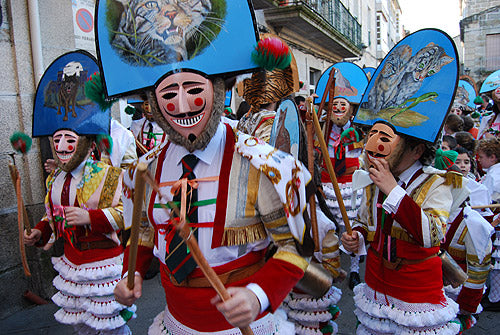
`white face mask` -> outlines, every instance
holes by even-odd
[[[156,98],[162,115],[172,128],[182,136],[193,142],[203,131],[210,117],[213,107],[213,86],[210,80],[201,75],[190,72],[179,72],[171,75],[162,80],[155,90]]]

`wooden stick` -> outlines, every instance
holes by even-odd
[[[335,192],[336,197],[342,216],[342,218],[345,226],[347,234],[351,234],[352,231],[343,200],[340,191],[334,170],[329,156],[327,147],[323,137],[321,136],[322,134],[317,114],[314,111],[312,114],[317,137],[319,142],[323,157]],[[312,105],[312,98],[307,98],[309,99],[308,103]]]
[[[311,176],[314,176],[314,130],[313,125],[312,114],[315,111],[308,110],[306,116],[307,139],[308,153],[308,168]],[[314,193],[309,197],[310,213],[311,225],[314,244],[314,248],[315,252],[320,251],[320,246],[318,228],[316,210],[316,202],[315,195]]]
[[[169,202],[170,206],[181,219],[179,224],[175,227],[187,245],[193,258],[213,288],[224,302],[230,299],[231,296],[217,275],[204,256],[200,249],[196,239],[193,235],[186,218],[185,217],[185,211],[182,211],[183,204],[182,203],[185,202],[185,197],[182,197],[181,205],[181,213],[179,213],[179,209],[174,202]],[[254,334],[250,326],[245,326],[247,327],[239,328],[243,335],[252,335]],[[183,183],[183,189],[185,188],[185,183]],[[185,189],[182,194],[185,194]]]
[[[136,137],[135,139],[136,147],[137,147],[141,154],[142,155],[143,155],[148,152],[147,148],[145,147],[144,146],[141,142],[140,143]]]
[[[133,207],[132,221],[130,241],[129,256],[128,271],[127,286],[131,291],[134,287],[135,273],[137,256],[138,244],[139,231],[142,215],[142,207],[144,199],[145,187],[145,181],[144,176],[147,170],[147,165],[144,163],[138,163],[136,170],[136,176],[134,192]]]
[[[321,115],[323,110],[327,95],[329,95],[329,100],[327,110],[327,116],[325,126],[325,134],[320,133],[317,134],[318,138],[321,134],[324,138],[325,142],[327,142],[329,134],[328,135],[328,130],[331,116],[330,114],[330,110],[333,103],[333,98],[335,86],[335,75],[336,69],[332,68],[329,74],[329,76],[319,107],[319,115]],[[331,92],[331,89],[333,85],[333,92]]]
[[[329,76],[329,82],[327,82],[327,87],[325,87],[325,93],[323,94],[326,94],[326,88],[330,86],[329,93],[329,99],[327,107],[327,118],[326,120],[324,137],[326,143],[328,143],[329,138],[329,134],[328,130],[330,129],[331,115],[335,93],[335,87],[336,81],[335,74],[336,70],[337,69],[333,68],[332,69]]]
[[[179,234],[184,240],[191,252],[193,258],[211,285],[224,302],[231,298],[231,297],[224,286],[220,279],[215,272],[210,266],[200,249],[196,239],[189,228],[188,221],[185,217],[185,213],[180,213],[178,208],[174,202],[169,202],[169,204],[172,209],[181,220],[180,224],[177,227]],[[161,199],[161,195],[159,187],[156,182],[151,176],[147,170],[144,174],[144,179],[156,192]],[[250,326],[239,328],[243,335],[252,335],[254,334]],[[186,183],[183,181],[182,186],[185,194]],[[185,202],[185,197],[182,197],[181,206],[182,208],[182,202]],[[168,209],[165,205],[161,204],[163,208]]]
[[[472,209],[484,209],[489,208],[491,209],[500,208],[500,204],[491,204],[487,205],[483,205],[473,206],[469,207]]]
[[[23,226],[29,236],[31,233],[31,228],[29,222],[27,212],[23,200],[21,190],[21,181],[19,173],[16,166],[13,164],[9,164],[9,170],[16,194],[18,218],[18,223],[19,245],[20,253],[24,272],[26,276],[30,278],[31,274],[27,260],[25,249],[24,240],[24,234]]]
[[[180,213],[178,208],[174,202],[169,202],[169,205],[179,218],[181,218],[181,222],[177,227],[179,234],[184,240],[192,254],[193,258],[211,285],[224,302],[226,301],[231,297],[215,272],[210,266],[208,262],[202,253],[196,240],[189,229],[188,221],[185,217],[185,214]],[[147,170],[144,174],[144,179],[155,191],[159,196],[161,198],[160,188],[156,182],[149,173]],[[253,332],[249,326],[240,329],[243,335],[253,335]],[[186,185],[187,184],[183,182],[182,186],[185,191]],[[162,204],[162,207],[168,210],[166,206]]]

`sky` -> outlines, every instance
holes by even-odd
[[[401,22],[406,30],[413,32],[423,28],[437,28],[444,31],[453,38],[459,34],[459,23],[461,16],[459,9],[459,0],[398,0],[402,11]]]

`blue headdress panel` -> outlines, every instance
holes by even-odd
[[[365,125],[371,125],[380,120],[384,121],[394,126],[397,132],[432,143],[437,139],[448,111],[453,101],[458,78],[458,57],[455,46],[451,38],[443,32],[435,29],[423,29],[412,34],[403,39],[389,52],[378,67],[366,90],[353,123]]]
[[[476,93],[473,86],[467,81],[460,79],[458,83],[457,89],[455,97],[455,102],[459,105],[465,105],[473,109],[475,109],[474,98],[475,100],[476,94]]]
[[[372,67],[367,67],[363,68],[363,70],[365,73],[368,79],[372,78],[374,73],[376,70],[376,68]]]
[[[249,71],[257,67],[251,60],[251,53],[255,47],[258,37],[254,23],[253,10],[249,0],[190,0],[176,1],[154,0],[99,0],[96,5],[96,34],[97,48],[103,71],[108,96],[118,96],[152,86],[166,74],[179,69],[188,69],[202,72],[208,75],[217,75],[227,73],[235,74]]]
[[[89,53],[81,50],[67,53],[54,60],[51,65],[47,68],[40,81],[36,92],[33,113],[32,137],[50,136],[59,129],[69,129],[81,135],[109,134],[110,120],[110,111],[102,111],[98,105],[85,96],[84,89],[85,83],[93,73],[100,71],[96,59]]]
[[[368,84],[368,80],[364,71],[356,64],[347,62],[341,62],[335,64],[324,71],[317,83],[315,93],[319,96],[315,100],[314,104],[320,104],[331,72],[334,67],[337,70],[335,74],[335,87],[334,98],[344,98],[350,102],[358,104],[361,100],[364,90]],[[329,102],[329,94],[328,92],[325,102]]]
[[[484,81],[481,87],[480,92],[481,93],[483,93],[491,91],[496,89],[496,88],[500,86],[500,70],[497,70],[488,76]]]

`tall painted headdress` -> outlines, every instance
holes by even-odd
[[[488,92],[494,90],[498,87],[500,86],[500,70],[497,70],[489,75],[484,81],[482,85],[479,93],[483,93]]]
[[[109,134],[110,120],[110,109],[103,111],[99,105],[86,96],[84,88],[85,84],[90,77],[99,70],[96,59],[88,52],[79,50],[67,53],[59,57],[50,64],[43,75],[36,91],[33,114],[33,126],[32,133],[33,137],[50,136],[59,129],[69,129],[80,135],[88,135]]]
[[[350,103],[359,104],[365,89],[368,84],[368,80],[364,71],[356,64],[348,62],[340,62],[333,65],[323,72],[316,86],[315,92],[318,96],[313,103],[320,104],[331,72],[335,68],[335,85],[334,98],[344,98],[350,102]],[[327,92],[327,96],[325,102],[329,102],[329,92]]]
[[[475,108],[474,100],[476,96],[476,92],[473,85],[469,82],[465,80],[460,79],[458,83],[456,92],[454,102],[452,107],[461,109],[461,110],[470,112],[474,110]]]
[[[370,126],[379,121],[392,125],[398,133],[403,134],[432,143],[436,141],[439,135],[446,116],[453,102],[458,79],[458,57],[455,45],[450,37],[442,31],[434,29],[423,29],[408,36],[399,42],[387,55],[378,67],[364,94],[359,108],[354,119],[354,123]]]
[[[249,0],[203,0],[157,1],[103,0],[98,0],[96,4],[96,31],[97,49],[102,68],[108,96],[126,95],[155,85],[164,75],[181,69],[201,72],[209,76],[236,74],[248,72],[256,67],[250,56],[257,40],[257,36],[251,4]]]

